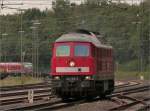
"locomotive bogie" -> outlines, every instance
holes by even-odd
[[[109,94],[113,92],[114,82],[113,80],[104,80],[100,81],[92,80],[84,80],[80,78],[79,80],[75,80],[77,81],[70,79],[72,80],[67,80],[67,78],[65,79],[63,78],[59,80],[53,80],[52,83],[54,84],[52,84],[54,91],[55,94],[61,97],[64,95],[65,95],[69,97],[74,97],[78,96],[82,97],[86,97],[90,94],[95,94],[93,95],[91,96],[99,96]]]

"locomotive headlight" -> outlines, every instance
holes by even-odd
[[[73,61],[72,61],[69,63],[70,67],[74,67],[75,66],[75,62]]]
[[[54,78],[55,80],[59,80],[61,78],[59,76],[55,76]]]
[[[90,80],[91,78],[91,76],[85,76],[86,81],[87,80]]]

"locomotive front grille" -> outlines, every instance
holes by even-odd
[[[67,81],[78,81],[82,79],[77,76],[67,76],[63,78]]]
[[[80,87],[80,83],[81,83],[81,77],[78,76],[65,76],[63,77],[63,86],[64,86],[64,89],[68,89],[68,90],[73,88],[75,88],[75,89]],[[70,88],[68,89],[68,88]]]

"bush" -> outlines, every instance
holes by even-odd
[[[132,61],[122,64],[119,65],[119,70],[126,71],[138,71],[139,69],[139,61],[137,60],[132,60]]]

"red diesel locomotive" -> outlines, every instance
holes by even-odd
[[[98,39],[94,33],[85,31],[81,32],[74,32],[66,34],[64,34],[59,38],[56,40],[53,46],[52,53],[53,51],[51,62],[51,69],[53,92],[54,90],[55,94],[64,99],[64,98],[77,97],[86,97],[103,96],[107,94],[111,94],[114,89],[114,67],[113,52],[113,48],[110,46],[101,43]]]

